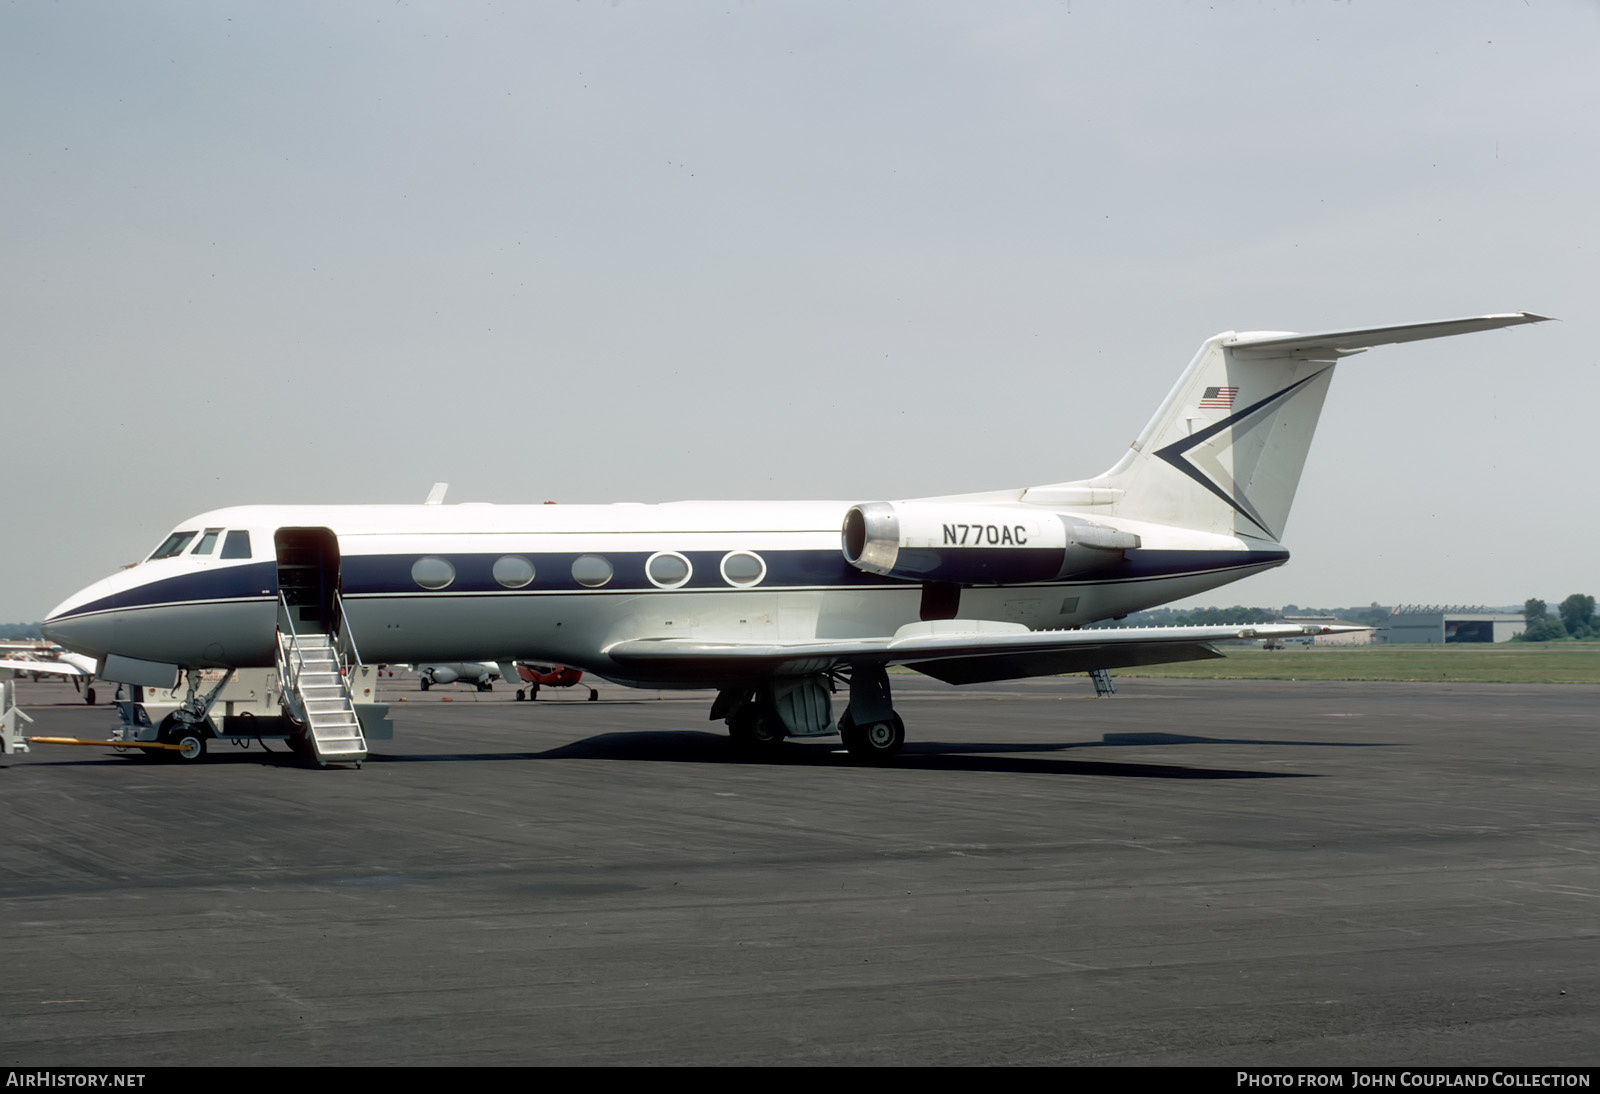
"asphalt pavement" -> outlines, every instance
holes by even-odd
[[[1098,700],[1083,676],[963,688],[895,676],[909,744],[895,766],[858,768],[833,739],[788,743],[772,762],[742,762],[702,693],[548,692],[535,704],[455,685],[422,693],[404,677],[385,684],[397,731],[362,768],[305,769],[283,749],[218,745],[206,764],[192,766],[47,745],[0,763],[0,1064],[16,1066],[211,1064],[815,1064],[1594,1065],[1600,1054],[1600,687],[1118,680],[1119,696]],[[86,708],[66,684],[19,682],[36,734],[101,735],[110,708]]]

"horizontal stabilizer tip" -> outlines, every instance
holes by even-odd
[[[1308,356],[1324,353],[1332,357],[1358,352],[1375,346],[1458,335],[1531,323],[1550,321],[1548,317],[1526,312],[1516,312],[1373,328],[1300,334],[1258,336],[1247,333],[1238,334],[1222,342],[1238,356],[1248,359],[1258,358]]]

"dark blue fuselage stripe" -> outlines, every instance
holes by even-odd
[[[508,589],[494,580],[491,569],[502,553],[456,553],[346,556],[342,563],[341,592],[348,597],[397,595],[442,596],[465,594],[620,593],[662,592],[645,576],[645,563],[654,552],[607,552],[615,571],[611,582],[594,590],[581,585],[570,575],[573,562],[585,552],[522,553],[535,566],[535,580],[522,588]],[[759,551],[769,570],[758,587],[732,588],[721,579],[722,551],[683,551],[694,569],[691,579],[673,592],[741,591],[766,592],[800,589],[915,588],[917,583],[855,570],[836,549]],[[57,618],[70,618],[134,608],[183,603],[256,600],[278,594],[276,562],[265,562],[200,570],[154,581],[75,608]],[[1290,557],[1287,551],[1132,550],[1120,563],[1093,574],[1075,575],[1052,581],[1029,581],[1018,585],[1099,585],[1191,576],[1278,564]],[[411,579],[411,567],[421,557],[446,558],[455,569],[455,580],[443,590],[428,592]]]

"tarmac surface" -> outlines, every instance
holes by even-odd
[[[46,745],[0,761],[0,1065],[363,1064],[788,1064],[1595,1065],[1600,1052],[1600,687],[1118,680],[1119,696],[1097,700],[1083,676],[964,688],[894,676],[910,744],[895,767],[855,767],[833,739],[786,744],[776,762],[738,762],[703,693],[549,692],[536,704],[456,685],[422,693],[396,681],[395,734],[363,768],[304,769],[285,752],[219,746],[209,763],[191,766]],[[18,682],[35,734],[102,735],[111,710],[83,707],[66,684]]]

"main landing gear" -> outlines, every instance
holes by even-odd
[[[839,732],[846,748],[852,759],[865,764],[879,764],[887,762],[897,756],[904,744],[905,738],[904,724],[899,714],[891,712],[890,717],[861,726],[856,725],[848,710],[839,719]]]
[[[892,708],[887,674],[882,666],[855,667],[849,674],[850,700],[835,724],[832,715],[831,686],[835,677],[821,674],[812,677],[782,678],[757,686],[723,688],[713,706],[709,717],[726,721],[734,748],[753,759],[774,756],[786,737],[805,738],[839,734],[853,762],[874,765],[891,762],[902,750],[905,740],[904,722]]]
[[[748,702],[727,719],[731,740],[738,751],[752,757],[769,756],[776,752],[786,736],[785,727],[773,712],[762,710],[759,702]]]

